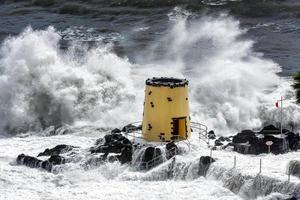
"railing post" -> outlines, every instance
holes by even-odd
[[[289,165],[288,172],[288,182],[289,184],[290,180],[291,168],[290,170],[291,167]]]
[[[236,168],[236,156],[234,156],[234,167],[232,168]]]
[[[262,158],[260,158],[260,165],[259,174],[261,174],[262,170]]]
[[[210,150],[210,163],[212,163],[212,147]]]
[[[290,182],[291,173],[294,169],[294,163],[292,163],[290,162],[288,170],[288,182]]]
[[[210,144],[210,142],[209,144],[210,139],[207,134],[207,129],[206,131],[207,143],[209,149]]]

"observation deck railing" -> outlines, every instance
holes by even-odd
[[[142,122],[138,121],[140,122],[137,122],[131,123],[125,126],[125,131],[124,131],[126,135],[132,137],[133,141],[134,142],[139,139],[144,139],[142,133]],[[208,132],[208,128],[206,125],[199,123],[195,122],[191,122],[191,126],[190,124],[192,134],[197,132],[199,140],[200,141],[204,141],[208,146],[209,144]],[[159,155],[148,161],[144,162],[142,161],[138,163],[138,166],[147,169],[149,169],[158,165],[164,162],[163,157],[163,155]],[[186,138],[181,138],[180,136],[176,136],[179,137],[175,140],[172,140],[178,145],[183,143],[184,144],[188,147],[188,152],[190,151],[191,147],[190,141]],[[176,146],[168,150],[168,152],[175,152],[175,153],[170,159],[176,156],[178,150]]]

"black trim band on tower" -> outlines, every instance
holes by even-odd
[[[147,79],[146,81],[146,85],[155,86],[155,87],[166,86],[173,88],[176,87],[183,87],[187,85],[189,83],[187,79],[182,79],[170,77],[163,77],[157,78],[159,77],[154,77],[150,79]]]

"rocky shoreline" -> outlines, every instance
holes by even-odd
[[[133,164],[137,164],[139,169],[150,169],[164,162],[164,159],[168,160],[181,152],[178,147],[174,142],[166,143],[163,147],[134,143],[122,134],[128,129],[133,130],[139,130],[140,127],[136,127],[132,125],[128,125],[120,129],[113,129],[110,134],[105,135],[103,138],[99,138],[92,147],[90,147],[87,154],[93,157],[86,161],[87,166],[92,163],[100,164],[106,162],[119,162],[122,164],[131,164],[133,161],[133,154],[137,151],[143,151],[136,159]],[[253,154],[257,155],[263,153],[268,153],[268,152],[276,154],[285,153],[291,151],[297,151],[300,147],[299,143],[300,139],[299,134],[296,134],[284,128],[281,135],[279,129],[272,125],[268,125],[258,132],[255,132],[251,130],[243,130],[235,135],[227,137],[222,136],[217,137],[214,131],[209,131],[207,136],[213,144],[212,150],[219,149],[230,149],[233,151],[243,154]],[[81,148],[69,145],[61,144],[50,149],[46,149],[35,157],[23,154],[18,155],[16,160],[17,164],[27,166],[33,168],[40,168],[50,172],[53,171],[54,166],[62,165],[71,162],[75,162],[74,155],[81,153],[74,151]],[[271,141],[272,144],[269,149],[266,144],[267,141]],[[299,173],[296,169],[295,174]],[[68,154],[73,154],[72,156],[68,156]]]
[[[277,154],[286,153],[290,151],[297,151],[300,147],[300,143],[299,145],[300,140],[299,133],[295,133],[287,129],[283,129],[281,134],[280,130],[273,125],[268,125],[263,128],[257,132],[250,130],[243,130],[235,135],[227,137],[222,136],[217,138],[213,130],[208,133],[209,139],[214,141],[214,145],[213,149],[219,148],[223,149],[230,148],[234,151],[243,154],[252,154],[256,155],[264,153],[270,153]],[[271,144],[269,149],[267,142]]]

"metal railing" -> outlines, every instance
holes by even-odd
[[[192,132],[198,132],[199,141],[201,140],[205,142],[205,143],[209,145],[208,129],[209,128],[205,125],[200,123],[195,122],[191,122],[191,126]]]
[[[144,169],[146,169],[147,170],[159,165],[160,164],[164,163],[166,160],[164,160],[164,156],[161,154],[157,156],[156,156],[150,160],[148,161],[144,161],[138,162],[138,167]],[[167,154],[166,153],[167,160],[173,159],[171,158],[174,158],[178,153],[178,148],[176,147],[174,147],[168,150],[169,153]],[[171,152],[175,152],[174,153],[170,153]],[[171,157],[167,157],[169,156],[171,155]]]
[[[142,122],[140,121],[128,124],[125,129],[125,134],[128,136],[132,137],[134,142],[135,142],[136,139],[144,139],[142,134],[141,127]],[[199,141],[202,140],[207,144],[209,145],[208,131],[208,127],[205,125],[200,123],[192,122],[191,122],[190,126],[192,133],[198,133]],[[163,155],[159,155],[150,160],[146,162],[139,162],[138,165],[140,167],[144,167],[145,169],[149,169],[160,164],[164,162]],[[188,153],[190,151],[191,147],[190,141],[186,138],[184,138],[180,136],[172,136],[174,137],[178,137],[173,141],[178,145],[179,143],[187,145],[188,149]],[[175,150],[178,151],[177,147],[174,147],[167,151],[171,152]],[[175,157],[178,152],[176,152],[170,159],[174,157]]]
[[[190,122],[190,125],[192,132],[197,132],[199,136],[199,140],[203,140],[204,142],[208,143],[208,127],[205,125],[200,123],[194,122]],[[134,138],[138,138],[143,139],[141,128],[140,129],[142,122],[141,121],[137,122],[131,123],[126,126],[128,126],[125,131],[126,134]],[[177,139],[180,140],[184,140],[187,138],[183,138],[179,136],[174,136],[179,138]],[[135,127],[130,127],[129,125],[133,125]]]

